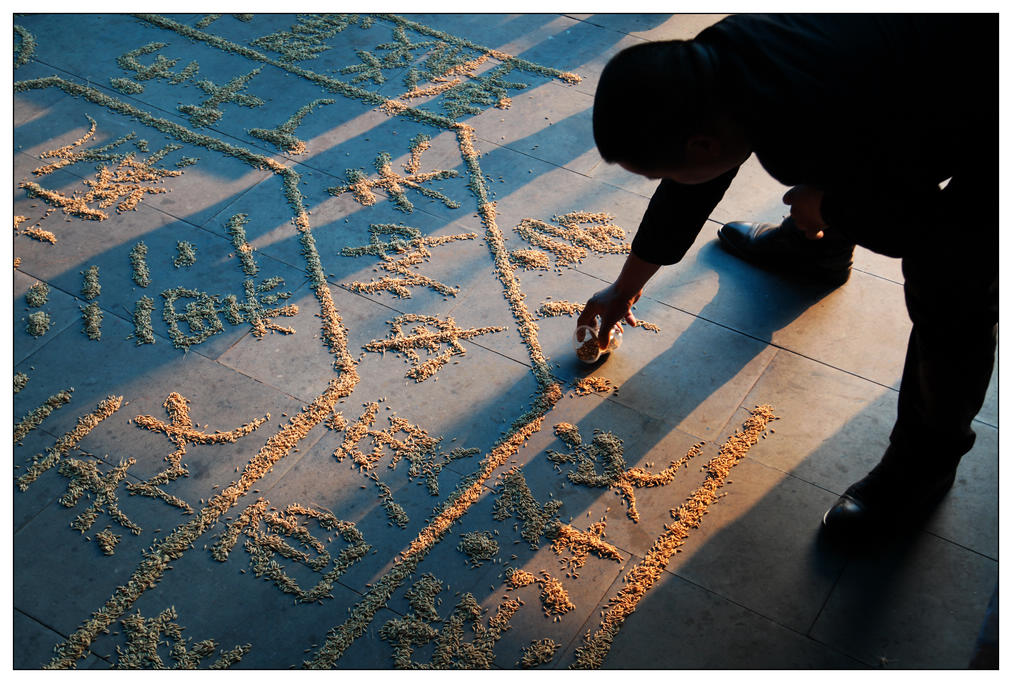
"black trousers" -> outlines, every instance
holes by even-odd
[[[954,468],[962,456],[972,448],[975,436],[970,424],[982,407],[994,364],[998,317],[998,274],[997,193],[990,197],[976,185],[962,184],[953,179],[945,191],[967,209],[960,223],[903,256],[904,290],[907,308],[913,323],[901,382],[897,421],[890,438],[888,457],[941,469]]]
[[[926,230],[903,251],[902,262],[906,306],[912,323],[899,394],[897,418],[882,465],[904,469],[911,479],[936,477],[955,468],[963,455],[972,448],[975,438],[971,424],[983,404],[993,369],[997,335],[998,296],[997,184],[988,180],[963,181],[952,178],[943,192],[951,200],[947,205],[960,208],[959,218],[950,225]],[[826,248],[839,250],[841,241],[837,238],[826,243]]]

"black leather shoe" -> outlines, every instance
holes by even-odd
[[[853,262],[854,244],[842,240],[825,237],[819,240],[809,240],[794,224],[792,218],[788,217],[780,224],[735,222],[727,223],[718,230],[718,237],[722,246],[733,255],[760,267],[801,277],[834,287],[844,284],[849,278]]]
[[[832,539],[849,544],[880,539],[902,528],[925,520],[953,485],[955,477],[955,468],[925,473],[904,473],[894,464],[883,461],[861,480],[851,485],[823,517],[822,529]]]

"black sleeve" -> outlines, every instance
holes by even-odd
[[[691,185],[680,184],[668,179],[662,180],[653,195],[632,243],[632,252],[645,261],[659,265],[669,265],[679,262],[691,246],[709,215],[721,199],[738,171],[737,167],[706,183]]]

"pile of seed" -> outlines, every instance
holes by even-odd
[[[613,386],[610,380],[604,377],[596,376],[590,376],[580,380],[575,383],[575,394],[582,396],[594,393],[608,393],[613,391],[617,392],[617,388]],[[595,354],[598,349],[596,339],[589,342],[583,345],[592,344]]]
[[[90,123],[90,129],[81,137],[64,146],[40,153],[39,158],[44,159],[56,158],[57,161],[33,170],[33,174],[37,176],[47,175],[66,166],[83,161],[105,161],[122,159],[125,155],[121,153],[113,153],[109,151],[135,137],[135,133],[131,133],[103,146],[90,149],[76,150],[95,135],[97,128],[97,123],[90,115],[84,114]]]
[[[448,453],[443,455],[443,459],[437,463],[427,460],[422,467],[424,474],[426,487],[431,495],[435,496],[439,495],[438,476],[442,469],[451,462],[461,458],[473,456],[481,451],[477,448],[455,448]]]
[[[27,384],[29,380],[29,376],[24,373],[18,372],[14,374],[13,381],[13,388],[15,394],[19,393]]]
[[[332,597],[331,593],[335,581],[371,549],[353,523],[341,521],[329,512],[292,503],[281,512],[267,511],[268,502],[260,498],[232,524],[212,550],[212,554],[218,561],[224,561],[242,532],[248,536],[245,546],[251,557],[250,563],[255,576],[270,580],[280,589],[297,597],[298,602],[307,603],[313,602],[322,603],[323,599]],[[348,544],[333,562],[333,567],[321,577],[318,583],[308,590],[302,589],[274,557],[279,556],[299,562],[318,573],[331,563],[331,556],[322,542],[311,533],[306,525],[299,521],[299,516],[315,520],[324,531],[336,531]],[[278,534],[292,538],[317,552],[315,557],[294,548]],[[263,533],[257,528],[261,519],[272,534]]]
[[[151,322],[152,315],[154,308],[154,301],[149,297],[143,296],[136,302],[133,316],[135,331],[132,337],[136,338],[136,345],[155,343],[155,339]]]
[[[187,241],[178,241],[176,246],[177,252],[177,257],[172,261],[176,268],[193,266],[196,262],[196,250],[195,246]]]
[[[28,315],[26,329],[28,333],[36,337],[41,336],[46,333],[51,325],[51,320],[47,313],[43,311],[36,311]]]
[[[612,216],[602,213],[574,212],[552,218],[559,225],[555,225],[532,218],[523,218],[515,230],[519,236],[533,245],[556,255],[557,269],[579,263],[587,256],[587,249],[602,254],[628,253],[630,249],[629,242],[615,242],[616,239],[624,240],[626,236],[623,229],[611,223]],[[562,238],[563,242],[552,238]]]
[[[81,308],[85,332],[89,339],[97,341],[101,339],[101,323],[103,318],[103,314],[99,306],[96,302],[91,302],[86,306]]]
[[[128,78],[120,77],[110,79],[110,85],[120,92],[130,95],[144,93],[144,86]]]
[[[393,498],[392,492],[389,486],[380,480],[375,472],[369,472],[366,476],[373,480],[380,492],[381,503],[390,521],[389,524],[396,525],[401,528],[405,528],[410,520],[405,510]]]
[[[88,270],[83,272],[84,278],[82,289],[82,293],[86,300],[92,300],[96,298],[100,295],[101,289],[99,282],[99,267],[96,265],[91,265]]]
[[[152,54],[167,46],[168,43],[152,42],[123,54],[116,59],[117,64],[125,71],[134,71],[136,80],[143,81],[154,79],[166,79],[172,85],[178,85],[190,79],[199,71],[199,65],[196,61],[192,61],[176,75],[171,69],[179,60],[170,60],[161,55],[156,55],[154,62],[149,65],[142,64],[137,58],[141,56]],[[143,86],[126,78],[110,79],[111,84],[122,92],[129,93],[143,92]]]
[[[591,487],[613,487],[623,496],[628,505],[627,516],[634,522],[639,521],[634,488],[662,486],[670,483],[681,469],[687,466],[687,461],[700,453],[703,443],[696,444],[680,459],[669,464],[667,468],[656,473],[650,473],[638,467],[626,469],[626,462],[621,439],[609,432],[597,433],[590,444],[577,447],[573,454],[549,454],[549,459],[557,463],[577,461],[577,469],[569,472],[568,479],[574,483]],[[599,472],[596,465],[603,460],[603,471]]]
[[[130,257],[133,281],[140,287],[147,287],[151,284],[150,273],[146,263],[147,247],[143,241],[139,241],[130,251]]]
[[[542,579],[537,579],[541,586],[540,600],[546,616],[553,617],[553,621],[559,621],[564,614],[576,608],[571,601],[567,592],[560,582],[546,571],[542,570]]]
[[[555,653],[561,645],[550,638],[545,638],[538,640],[532,641],[530,645],[522,650],[523,654],[518,664],[523,668],[533,668],[548,663],[553,657]]]
[[[436,597],[444,588],[443,583],[430,573],[426,573],[421,576],[405,594],[411,608],[417,616],[426,621],[434,622],[440,619],[436,607]]]
[[[221,14],[208,14],[199,20],[194,26],[199,29],[205,28],[214,22],[222,16]]]
[[[20,43],[17,47],[14,63],[14,68],[17,68],[25,64],[30,60],[34,53],[36,45],[34,38],[27,30],[20,26],[15,24],[13,28],[15,32],[20,38]]]
[[[242,93],[249,81],[253,78],[263,69],[262,65],[249,73],[234,77],[223,86],[219,86],[207,79],[195,82],[197,86],[203,90],[208,96],[201,105],[186,104],[176,107],[180,111],[189,115],[189,122],[196,127],[209,126],[217,122],[222,116],[222,111],[217,108],[220,104],[227,102],[233,102],[238,105],[253,108],[262,106],[266,103],[260,97]]]
[[[458,240],[477,238],[477,233],[467,233],[437,237],[421,237],[420,231],[414,228],[389,225],[370,225],[370,244],[352,248],[343,248],[342,255],[348,256],[360,256],[366,254],[376,254],[382,259],[378,267],[400,277],[385,276],[369,283],[353,282],[348,287],[354,291],[369,293],[380,291],[389,291],[402,298],[411,298],[410,286],[424,286],[446,296],[456,296],[460,288],[450,287],[436,280],[413,271],[412,268],[430,259],[431,253],[426,246],[438,245]],[[410,242],[395,237],[390,243],[384,243],[379,240],[379,235],[394,228],[397,234],[411,236]],[[388,249],[404,255],[400,258],[396,259],[386,253]]]
[[[584,305],[564,300],[547,301],[540,306],[537,313],[542,317],[552,317],[566,315],[570,316],[577,315],[582,312]]]
[[[350,455],[355,463],[362,469],[371,469],[378,455],[367,456],[357,448],[357,444],[370,434],[370,428],[373,424],[379,409],[379,405],[376,401],[364,404],[365,410],[353,425],[344,427],[345,434],[342,444],[336,448],[333,454],[338,461],[342,461]],[[348,423],[342,419],[345,425]]]
[[[339,432],[344,430],[348,426],[348,422],[341,412],[337,411],[325,420],[325,425],[331,430]]]
[[[121,536],[117,535],[106,529],[95,534],[96,541],[97,541],[104,554],[110,556],[115,553],[115,548],[121,539]]]
[[[580,445],[582,440],[578,428],[573,424],[566,422],[561,422],[554,426],[553,431],[558,438],[569,446],[575,447]]]
[[[358,202],[364,206],[375,205],[376,197],[371,189],[379,188],[385,191],[392,199],[396,207],[406,213],[411,213],[414,207],[406,195],[405,188],[410,188],[432,199],[437,199],[450,209],[459,208],[460,204],[442,193],[424,186],[428,182],[456,177],[460,174],[455,170],[439,170],[422,173],[418,171],[421,155],[430,145],[428,136],[420,134],[412,140],[409,161],[404,164],[406,175],[401,175],[392,169],[390,153],[380,152],[377,156],[374,163],[379,178],[369,180],[364,173],[357,169],[346,169],[345,174],[349,184],[328,188],[328,192],[335,197],[350,191]]]
[[[579,246],[554,240],[544,234],[554,227],[542,221],[525,217],[515,229],[518,235],[535,246],[555,255],[558,271],[564,266],[580,263],[587,255],[587,250]]]
[[[75,518],[70,527],[83,533],[87,532],[93,525],[102,509],[119,524],[136,535],[140,535],[142,528],[130,520],[118,506],[117,488],[126,475],[129,468],[137,462],[133,457],[122,461],[106,475],[101,474],[94,460],[84,460],[69,458],[59,462],[58,473],[68,479],[67,491],[58,501],[67,508],[75,506],[85,492],[90,492],[95,499],[92,505]]]
[[[510,258],[512,262],[519,266],[529,270],[548,270],[550,266],[550,260],[548,255],[543,251],[535,249],[519,249],[510,253]]]
[[[534,574],[525,570],[514,568],[508,568],[506,572],[506,578],[510,588],[520,588],[535,583],[538,579]]]
[[[256,276],[258,268],[253,258],[253,249],[247,241],[245,231],[243,226],[247,223],[247,214],[239,213],[232,216],[227,222],[226,227],[226,231],[232,239],[232,243],[239,257],[242,267],[243,272],[250,277]]]
[[[518,589],[536,583],[541,587],[540,598],[542,606],[546,616],[552,617],[554,621],[560,620],[562,615],[576,607],[570,600],[568,593],[559,581],[543,570],[540,577],[523,569],[509,568],[506,572],[506,581],[508,589]]]
[[[106,166],[99,166],[97,178],[82,181],[90,189],[84,194],[76,193],[70,197],[46,189],[33,182],[24,182],[18,185],[31,196],[39,196],[52,205],[63,209],[66,214],[92,220],[105,220],[109,215],[99,209],[110,207],[118,201],[117,212],[134,210],[145,194],[158,194],[168,192],[165,188],[155,187],[154,183],[163,182],[164,178],[181,175],[182,171],[159,168],[154,164],[171,151],[181,149],[180,145],[170,144],[142,161],[135,160],[133,153],[121,154],[109,152],[112,148],[133,137],[132,133],[104,146],[92,150],[76,151],[72,148],[84,143],[95,131],[96,123],[92,120],[92,128],[84,137],[65,147],[43,153],[41,157],[58,157],[60,161],[32,172],[38,175],[43,175],[61,167],[84,160],[115,160],[119,162],[114,171]],[[91,202],[97,202],[99,208],[95,210],[87,205]]]
[[[354,14],[348,15],[322,14],[324,15],[298,15],[296,23],[288,30],[280,30],[253,40],[251,44],[281,54],[281,62],[296,62],[315,58],[318,54],[331,48],[325,42],[346,28],[357,23],[363,29],[370,27],[373,21],[371,17],[360,17]]]
[[[47,284],[43,282],[37,282],[30,286],[26,294],[26,302],[29,307],[36,308],[40,307],[46,304],[48,300],[49,288]]]
[[[54,244],[58,241],[54,233],[43,229],[37,226],[31,226],[23,231],[24,234],[37,240]]]
[[[495,541],[492,533],[487,531],[481,532],[468,532],[461,535],[461,541],[456,548],[468,556],[470,565],[475,568],[481,566],[484,561],[491,560],[499,553],[499,544]]]

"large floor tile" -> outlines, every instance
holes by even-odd
[[[593,101],[588,95],[564,84],[549,82],[517,95],[508,110],[490,109],[470,119],[468,123],[475,128],[477,136],[490,143],[511,148],[522,154],[583,173],[587,172],[599,159],[594,149],[591,121]]]
[[[973,449],[963,457],[960,463],[955,484],[926,526],[927,530],[955,543],[997,560],[999,545],[1000,498],[999,493],[999,454],[998,431],[975,423],[974,427],[977,437]]]
[[[14,610],[13,623],[13,639],[11,647],[12,657],[12,666],[14,670],[37,669],[41,663],[47,662],[51,656],[50,645],[59,636],[50,629],[21,612]],[[108,668],[108,662],[91,653],[83,662],[79,668],[85,669],[96,668]]]
[[[627,670],[644,669],[726,670],[792,669],[861,669],[867,665],[770,620],[759,614],[676,576],[665,574],[646,595],[618,633],[603,663],[603,668]],[[599,623],[593,618],[587,625],[596,631]],[[584,645],[581,639],[569,646],[567,650]],[[562,657],[563,661],[572,661],[574,657]]]
[[[774,424],[775,434],[769,439],[760,441],[753,449],[751,457],[764,464],[838,494],[864,475],[878,462],[888,445],[889,434],[895,421],[897,392],[790,352],[780,350],[744,401],[746,405],[769,403],[782,418]]]
[[[709,514],[668,566],[669,571],[799,633],[806,633],[819,615],[822,605],[834,587],[845,562],[843,554],[819,543],[819,525],[822,515],[836,500],[836,495],[791,477],[786,477],[757,463],[747,460],[737,465],[728,478],[733,482],[724,488],[727,495],[709,508]]]
[[[861,272],[854,272],[846,284],[833,290],[759,270],[735,258],[719,247],[715,240],[701,243],[697,240],[698,250],[691,251],[682,264],[663,269],[644,289],[644,295],[829,365],[884,385],[898,387],[910,326],[900,284]]]
[[[871,666],[908,669],[961,669],[967,666],[973,654],[976,637],[998,577],[998,563],[969,550],[925,533],[893,546],[880,555],[855,559],[849,564],[811,632],[812,638],[845,652]]]
[[[885,452],[896,417],[897,393],[789,352],[779,351],[743,404],[770,403],[783,418],[775,423],[775,434],[755,446],[751,457],[761,463],[792,475],[838,495],[873,468]],[[975,446],[962,460],[954,486],[926,527],[934,533],[991,557],[997,554],[997,430],[976,421],[973,427],[977,434]]]

